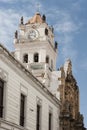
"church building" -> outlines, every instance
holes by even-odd
[[[38,11],[34,16],[25,23],[23,17],[21,17],[19,28],[15,33],[14,38],[14,45],[15,49],[14,52],[10,52],[0,43],[0,130],[85,130],[83,122],[83,118],[79,111],[79,89],[77,85],[76,81],[72,73],[72,64],[70,60],[67,60],[64,65],[58,70],[56,70],[56,60],[58,53],[58,47],[57,43],[54,38],[54,31],[53,27],[48,25],[46,21],[46,15],[41,16],[41,15]]]

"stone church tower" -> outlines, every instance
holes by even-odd
[[[84,130],[83,117],[80,113],[79,110],[79,89],[77,85],[77,83],[72,73],[72,65],[70,60],[66,61],[66,62],[63,67],[62,67],[58,70],[56,70],[56,66],[57,48],[57,42],[54,41],[54,31],[53,27],[49,26],[46,22],[46,17],[44,14],[42,17],[38,11],[32,18],[28,20],[28,22],[24,24],[24,21],[22,16],[21,19],[19,27],[19,31],[16,31],[14,40],[15,50],[14,54],[16,58],[17,59],[42,83],[53,93],[61,102],[60,117],[60,130]]]
[[[23,18],[22,16],[21,21],[19,27],[19,33],[17,30],[15,33],[14,46],[15,44],[15,57],[25,66],[26,66],[29,71],[31,71],[36,78],[40,80],[43,84],[49,88],[52,74],[52,72],[56,70],[56,65],[57,47],[57,42],[54,42],[54,36],[53,27],[49,26],[46,22],[46,17],[44,14],[42,17],[38,11],[28,22],[24,24]]]
[[[83,122],[83,116],[84,115],[80,114],[79,109],[79,89],[77,85],[77,83],[72,73],[72,65],[70,60],[68,60],[63,67],[60,68],[61,72],[62,72],[61,76],[61,80],[60,78],[62,84],[61,84],[59,88],[60,92],[60,99],[62,103],[60,115],[60,123],[61,129],[59,130],[85,130]]]

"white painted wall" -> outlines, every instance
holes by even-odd
[[[6,109],[5,114],[5,120],[9,122],[13,123],[17,125],[19,125],[20,109],[20,96],[21,92],[25,94],[26,98],[26,119],[25,124],[26,124],[25,128],[27,128],[29,130],[36,130],[36,109],[37,99],[39,98],[41,101],[42,110],[41,125],[41,130],[48,130],[48,117],[49,107],[53,108],[52,109],[53,115],[53,130],[59,130],[59,119],[58,121],[59,113],[59,108],[58,104],[55,104],[57,103],[53,101],[53,102],[51,101],[49,95],[45,94],[44,96],[44,92],[38,87],[36,83],[35,83],[20,70],[12,63],[7,59],[5,57],[4,61],[0,59],[0,66],[4,71],[8,73],[8,79],[6,83],[6,100],[5,105]],[[10,128],[8,129],[10,130]]]

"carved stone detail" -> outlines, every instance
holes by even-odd
[[[79,112],[79,89],[77,85],[77,83],[72,73],[72,65],[70,60],[69,59],[65,65],[65,68],[63,67],[60,68],[62,76],[61,74],[61,83],[62,83],[60,87],[59,88],[60,93],[60,97],[62,104],[60,111],[60,130],[85,130],[83,122],[83,117]]]

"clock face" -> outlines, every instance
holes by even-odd
[[[38,36],[38,32],[36,30],[32,29],[30,31],[29,29],[28,35],[28,39],[33,40],[35,40]]]

